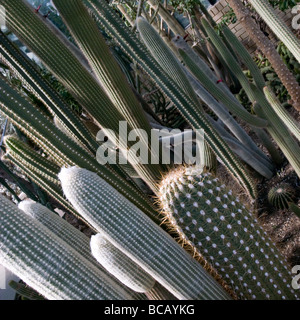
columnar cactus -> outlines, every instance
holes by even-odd
[[[185,244],[201,258],[211,263],[223,278],[229,283],[240,298],[249,299],[294,299],[300,297],[290,286],[292,276],[288,269],[285,260],[259,225],[252,212],[243,205],[237,196],[210,173],[204,173],[195,167],[179,168],[168,174],[161,184],[159,197],[167,225],[180,236],[180,241]]]
[[[256,189],[251,179],[236,156],[232,153],[230,149],[207,120],[204,114],[199,109],[199,104],[195,104],[189,97],[165,71],[153,57],[149,53],[146,47],[131,31],[127,29],[123,22],[105,0],[85,0],[83,1],[95,19],[118,43],[121,47],[146,73],[150,75],[160,88],[174,104],[185,118],[192,128],[196,129],[203,128],[207,136],[207,142],[211,148],[223,162],[227,166],[229,171],[237,178],[251,196],[255,199],[256,193]]]
[[[47,117],[36,107],[10,86],[4,79],[0,79],[0,89],[1,93],[0,102],[0,111],[7,117],[22,131],[47,153],[51,156],[54,161],[60,166],[76,165],[84,167],[95,172],[114,185],[114,187],[124,193],[146,213],[153,217],[153,219],[157,219],[157,214],[152,204],[139,188],[132,181],[128,181],[108,165],[100,165],[97,160],[86,150],[79,145],[57,128],[51,120]]]
[[[95,258],[104,268],[118,279],[125,285],[137,292],[145,293],[149,291],[153,288],[156,281],[146,272],[140,267],[121,251],[115,247],[102,235],[99,233],[91,237],[90,245],[92,254]]]
[[[62,169],[59,175],[64,193],[67,198],[84,218],[102,234],[118,249],[128,256],[152,277],[179,299],[230,299],[230,297],[216,281],[203,269],[201,265],[176,243],[176,241],[161,228],[154,223],[141,211],[97,175],[85,169],[73,167]]]
[[[22,82],[27,89],[34,93],[35,96],[43,102],[51,114],[55,115],[61,122],[65,129],[77,142],[86,147],[94,153],[96,153],[98,146],[97,142],[93,138],[92,134],[88,130],[78,116],[65,102],[51,86],[41,75],[39,71],[32,61],[28,58],[14,45],[10,41],[1,31],[0,34],[0,55],[2,60],[9,66],[11,70]]]
[[[19,209],[20,209],[35,220],[39,222],[64,241],[75,250],[79,253],[92,264],[105,273],[109,277],[111,277],[109,270],[102,268],[91,253],[90,244],[90,239],[84,234],[58,215],[41,204],[31,200],[22,200],[18,205]],[[128,288],[126,288],[130,286],[125,286],[114,277],[114,281],[118,282],[121,287],[124,287],[125,290],[129,292]],[[142,295],[135,294],[134,292],[131,292],[131,295],[137,299],[141,299]]]
[[[267,0],[249,0],[250,3],[262,18],[276,35],[287,47],[295,57],[300,64],[300,42],[282,18],[276,13],[274,9]]]
[[[47,228],[27,215],[10,201],[1,195],[0,198],[0,257],[1,263],[19,277],[26,283],[45,297],[50,300],[110,300],[112,299],[131,300],[134,298],[114,281],[93,265],[79,253],[62,240]]]
[[[253,19],[249,9],[239,0],[228,0],[229,4],[234,11],[238,19],[242,25],[249,33],[250,38],[254,41],[269,61],[280,79],[288,91],[293,101],[293,106],[298,110],[300,110],[300,87],[294,76],[290,71],[281,58],[271,40],[261,31],[259,27]],[[260,1],[256,1],[257,3]]]

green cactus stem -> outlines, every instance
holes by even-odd
[[[250,3],[261,17],[266,23],[274,33],[286,46],[295,57],[300,64],[300,41],[292,31],[281,17],[275,11],[268,1],[264,0],[249,0]]]
[[[290,286],[292,275],[285,260],[280,254],[278,250],[259,225],[253,213],[246,208],[235,194],[210,173],[205,173],[194,167],[179,167],[169,173],[162,182],[160,188],[160,201],[165,217],[165,222],[172,230],[178,234],[180,241],[190,247],[195,253],[211,263],[224,280],[228,282],[240,299],[279,299],[296,299],[300,297]]]
[[[87,151],[76,143],[56,127],[49,118],[44,115],[33,105],[16,91],[7,84],[6,81],[0,78],[0,89],[1,93],[0,100],[0,111],[7,117],[21,130],[48,154],[49,154],[55,162],[60,166],[76,165],[84,167],[96,172],[101,176],[111,183],[118,189],[131,198],[131,200],[139,206],[146,214],[150,214],[154,220],[157,220],[157,214],[151,202],[139,188],[129,181],[126,180],[118,174],[109,166],[99,164],[97,160]]]
[[[299,125],[296,121],[281,104],[280,102],[275,95],[270,89],[268,86],[264,87],[264,92],[267,99],[275,112],[276,112],[277,116],[278,116],[297,139],[300,143],[300,127]]]
[[[234,11],[239,21],[245,30],[247,30],[251,39],[255,42],[256,46],[260,49],[269,61],[274,69],[276,73],[285,87],[290,95],[293,101],[293,105],[299,112],[300,108],[300,87],[294,76],[290,71],[276,50],[275,46],[269,38],[262,32],[257,24],[253,19],[250,11],[241,1],[237,0],[228,0],[229,5]]]
[[[179,299],[230,299],[230,297],[216,281],[203,269],[201,265],[179,246],[174,239],[152,221],[137,208],[96,174],[84,169],[74,167],[62,169],[59,175],[64,193],[68,199],[85,218],[118,249],[124,253],[175,296]]]
[[[10,41],[1,31],[0,34],[0,56],[5,61],[16,76],[21,80],[25,87],[31,91],[38,99],[42,101],[51,113],[53,115],[60,119],[63,126],[68,133],[80,144],[87,147],[95,154],[97,149],[99,146],[94,139],[92,135],[80,119],[62,99],[46,80],[41,75],[39,71],[32,61],[31,61],[14,45]]]
[[[289,203],[292,202],[295,195],[294,188],[293,190],[292,186],[286,183],[281,183],[271,188],[271,189],[268,194],[268,201],[276,208],[281,210],[288,209],[289,207]]]
[[[132,33],[126,27],[120,18],[104,0],[84,0],[84,3],[93,17],[97,21],[99,25],[105,28],[106,32],[112,36],[126,53],[154,80],[161,89],[170,99],[188,122],[192,128],[197,129],[204,128],[208,142],[211,148],[227,167],[233,176],[237,178],[248,193],[254,198],[256,197],[256,189],[254,184],[242,165],[236,157],[230,150],[224,141],[220,137],[214,129],[207,121],[202,113],[199,109],[199,104],[195,105],[194,103],[182,90],[165,72],[160,66],[155,59],[152,58],[144,44]]]
[[[79,253],[44,226],[27,215],[10,201],[1,195],[0,198],[0,255],[1,263],[20,278],[31,287],[49,300],[111,300],[109,299],[133,300],[132,296],[110,278],[94,266]]]

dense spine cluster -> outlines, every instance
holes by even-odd
[[[181,241],[189,246],[194,252],[214,266],[224,280],[228,282],[240,298],[249,299],[294,299],[299,297],[291,287],[292,276],[288,269],[285,260],[259,225],[253,214],[242,204],[237,196],[210,173],[204,173],[194,168],[180,168],[166,176],[160,186],[160,200],[165,216],[165,221],[172,230],[176,231]]]

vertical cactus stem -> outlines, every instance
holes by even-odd
[[[0,198],[0,258],[1,264],[18,276],[26,283],[45,297],[50,300],[108,300],[112,299],[123,300],[131,300],[134,298],[122,289],[118,284],[94,266],[79,253],[44,226],[27,215],[10,201],[1,195]]]
[[[102,235],[99,233],[92,236],[90,241],[90,245],[92,254],[97,261],[110,273],[116,277],[119,281],[133,290],[137,292],[145,293],[151,290],[154,286],[156,281],[148,274],[128,257],[122,252],[115,247]]]
[[[195,260],[168,234],[160,227],[155,224],[142,212],[96,174],[84,169],[73,167],[68,169],[63,168],[59,175],[65,195],[77,210],[102,234],[117,248],[129,257],[178,299],[198,299],[202,300],[211,299],[230,299],[230,297],[216,281],[202,267],[199,263]]]
[[[168,174],[161,184],[160,191],[160,201],[165,217],[165,223],[179,236],[179,241],[187,245],[191,251],[198,252],[207,263],[213,266],[218,274],[226,281],[240,299],[271,299],[299,299],[299,294],[292,289],[291,284],[292,274],[288,269],[287,261],[281,255],[276,247],[260,226],[254,215],[243,205],[238,197],[209,172],[204,173],[193,167],[179,167]]]

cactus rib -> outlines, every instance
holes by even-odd
[[[179,246],[172,237],[155,224],[139,210],[97,175],[87,170],[74,167],[67,169],[62,169],[59,175],[65,195],[74,206],[86,219],[116,247],[124,253],[179,299],[226,299],[230,298],[213,278],[202,269],[201,265]]]
[[[48,229],[33,219],[26,215],[23,211],[19,209],[1,194],[0,199],[0,261],[4,266],[18,276],[26,283],[45,297],[50,300],[95,300],[126,299],[133,300],[132,296],[111,279],[106,276],[103,272],[96,268],[87,260]]]

